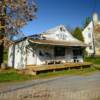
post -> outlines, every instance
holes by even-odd
[[[1,0],[3,1],[0,1],[0,66],[3,62],[3,55],[4,47],[4,43],[5,29],[5,24],[6,10],[6,5],[5,1]]]
[[[3,57],[4,45],[4,41],[2,40],[0,40],[0,67],[3,62]],[[0,37],[1,37],[1,36],[0,35]]]

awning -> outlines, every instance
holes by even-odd
[[[44,45],[48,45],[61,46],[73,46],[71,47],[76,46],[74,47],[78,46],[82,47],[86,47],[87,45],[79,41],[65,41],[51,40],[39,40],[29,39],[30,42],[36,44]]]

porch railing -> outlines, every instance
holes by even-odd
[[[49,64],[47,65],[52,64],[60,64],[64,63],[65,59],[65,57],[52,57],[54,58],[46,59],[45,64]]]
[[[80,56],[74,56],[73,55],[72,60],[68,61],[70,60],[65,59],[65,55],[64,57],[55,57],[48,59],[45,60],[45,64],[49,65],[50,64],[63,64],[68,62],[72,62],[76,63],[80,62]]]

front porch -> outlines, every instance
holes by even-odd
[[[59,63],[59,64],[63,63],[72,62],[83,62],[83,50],[86,46],[86,45],[79,41],[69,41],[61,40],[63,41],[59,40],[61,41],[55,40],[38,40],[30,39],[29,42],[31,46],[31,47],[35,53],[36,54],[31,54],[36,56],[34,56],[34,63],[35,61],[34,65],[39,65],[48,64],[50,63],[55,64]],[[27,62],[27,66],[28,65],[32,64],[33,61],[30,63]],[[29,60],[30,62],[30,59]]]
[[[79,63],[71,63],[59,64],[45,65],[37,65],[39,66],[28,65],[27,68],[29,70],[33,73],[32,74],[36,75],[37,73],[45,71],[53,71],[65,69],[78,68],[84,68],[89,67],[93,64],[88,62],[82,62],[84,63],[77,62]]]

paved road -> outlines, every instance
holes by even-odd
[[[55,78],[45,79],[29,81],[22,83],[11,84],[4,86],[2,83],[0,86],[0,100],[100,100],[100,72],[97,72],[87,76],[66,76]]]

